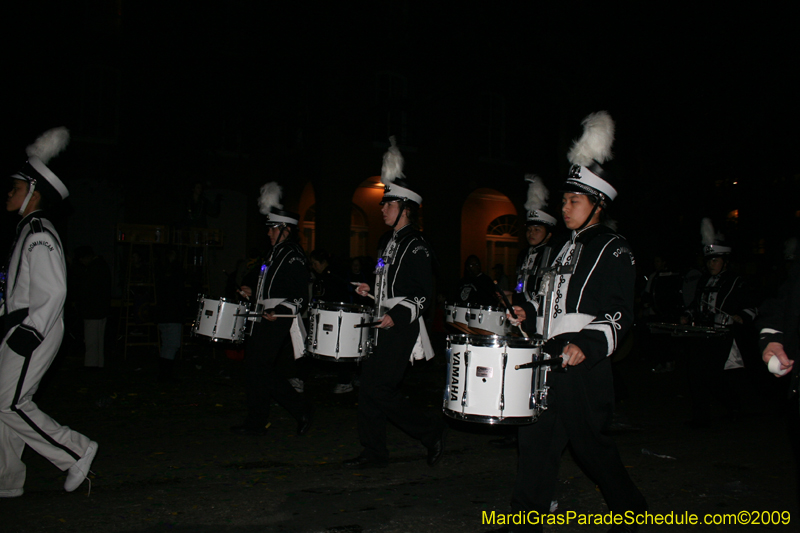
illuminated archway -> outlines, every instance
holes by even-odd
[[[503,264],[505,273],[515,272],[516,261],[520,246],[521,227],[517,219],[517,210],[507,196],[495,190],[487,188],[481,188],[472,192],[465,201],[462,209],[461,222],[461,263],[463,264],[467,257],[473,254],[480,258],[484,272],[489,273],[494,265]]]

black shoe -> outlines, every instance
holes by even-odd
[[[352,459],[346,460],[342,463],[344,467],[364,469],[367,468],[383,468],[388,466],[388,459],[383,459],[375,458],[363,455],[360,455]]]
[[[433,444],[428,447],[427,462],[428,466],[434,466],[441,458],[443,454],[444,448],[444,442],[445,430],[442,431],[437,439]]]
[[[306,411],[298,421],[297,426],[297,435],[301,436],[307,433],[312,421],[315,410],[313,406],[307,409]]]
[[[262,426],[258,426],[250,424],[242,424],[229,427],[232,433],[239,435],[258,436],[262,436],[267,434],[268,430],[269,424]]]

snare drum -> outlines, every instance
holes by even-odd
[[[309,329],[306,345],[306,351],[321,359],[331,359],[337,361],[357,361],[369,354],[371,328],[363,327],[354,327],[371,321],[369,309],[356,304],[318,302],[313,302],[310,311]]]
[[[542,338],[522,338],[498,336],[460,335],[449,335],[447,354],[448,360],[447,383],[444,393],[443,411],[451,418],[489,424],[521,425],[535,422],[546,407],[547,392],[546,379],[549,367],[545,366],[516,370],[515,366],[542,359]]]
[[[445,323],[450,323],[451,325],[454,321],[455,304],[453,304],[445,303]]]
[[[507,319],[505,310],[497,307],[485,306],[473,306],[468,309],[467,316],[467,323],[470,329],[480,334],[489,335],[505,335],[509,333],[509,324]]]
[[[230,341],[239,343],[244,340],[248,308],[245,305],[227,300],[223,298],[216,300],[200,295],[198,299],[199,305],[197,317],[192,328],[192,334],[210,337],[213,342]]]
[[[447,313],[448,308],[446,306],[446,323],[447,323],[457,330],[466,333],[473,333],[468,326],[468,314],[470,309],[466,304],[462,305],[456,304],[450,304],[449,315]]]

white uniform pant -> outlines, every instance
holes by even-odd
[[[26,444],[62,470],[67,470],[82,457],[89,445],[90,439],[58,423],[40,410],[32,399],[42,378],[55,357],[63,336],[63,322],[59,321],[44,340],[28,359],[8,348],[4,339],[0,348],[0,490],[23,489],[26,471],[21,455]],[[12,328],[9,335],[17,328]]]

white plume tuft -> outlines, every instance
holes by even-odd
[[[280,202],[282,194],[282,188],[275,182],[271,182],[262,186],[260,190],[261,194],[258,200],[259,210],[261,214],[268,215],[271,211],[272,206],[281,210],[283,206]]]
[[[530,182],[528,193],[527,200],[524,206],[527,211],[539,210],[546,206],[549,195],[548,190],[540,178],[533,174],[527,174],[524,179]]]
[[[590,165],[593,160],[601,164],[613,158],[611,147],[613,143],[615,126],[612,118],[605,110],[588,115],[583,121],[584,130],[581,138],[574,142],[568,154],[569,163],[585,166]]]
[[[404,177],[403,170],[404,159],[396,145],[396,140],[394,135],[389,138],[391,145],[390,147],[383,157],[383,163],[381,173],[381,181],[384,185],[388,185],[394,182],[395,179],[399,177]]]
[[[715,233],[713,225],[709,218],[703,218],[701,224],[701,230],[702,244],[705,246],[714,244],[715,238]]]
[[[27,147],[26,152],[29,157],[37,157],[43,164],[47,165],[50,160],[61,152],[67,145],[69,141],[69,131],[64,127],[60,127],[51,129],[42,134],[35,142]]]

